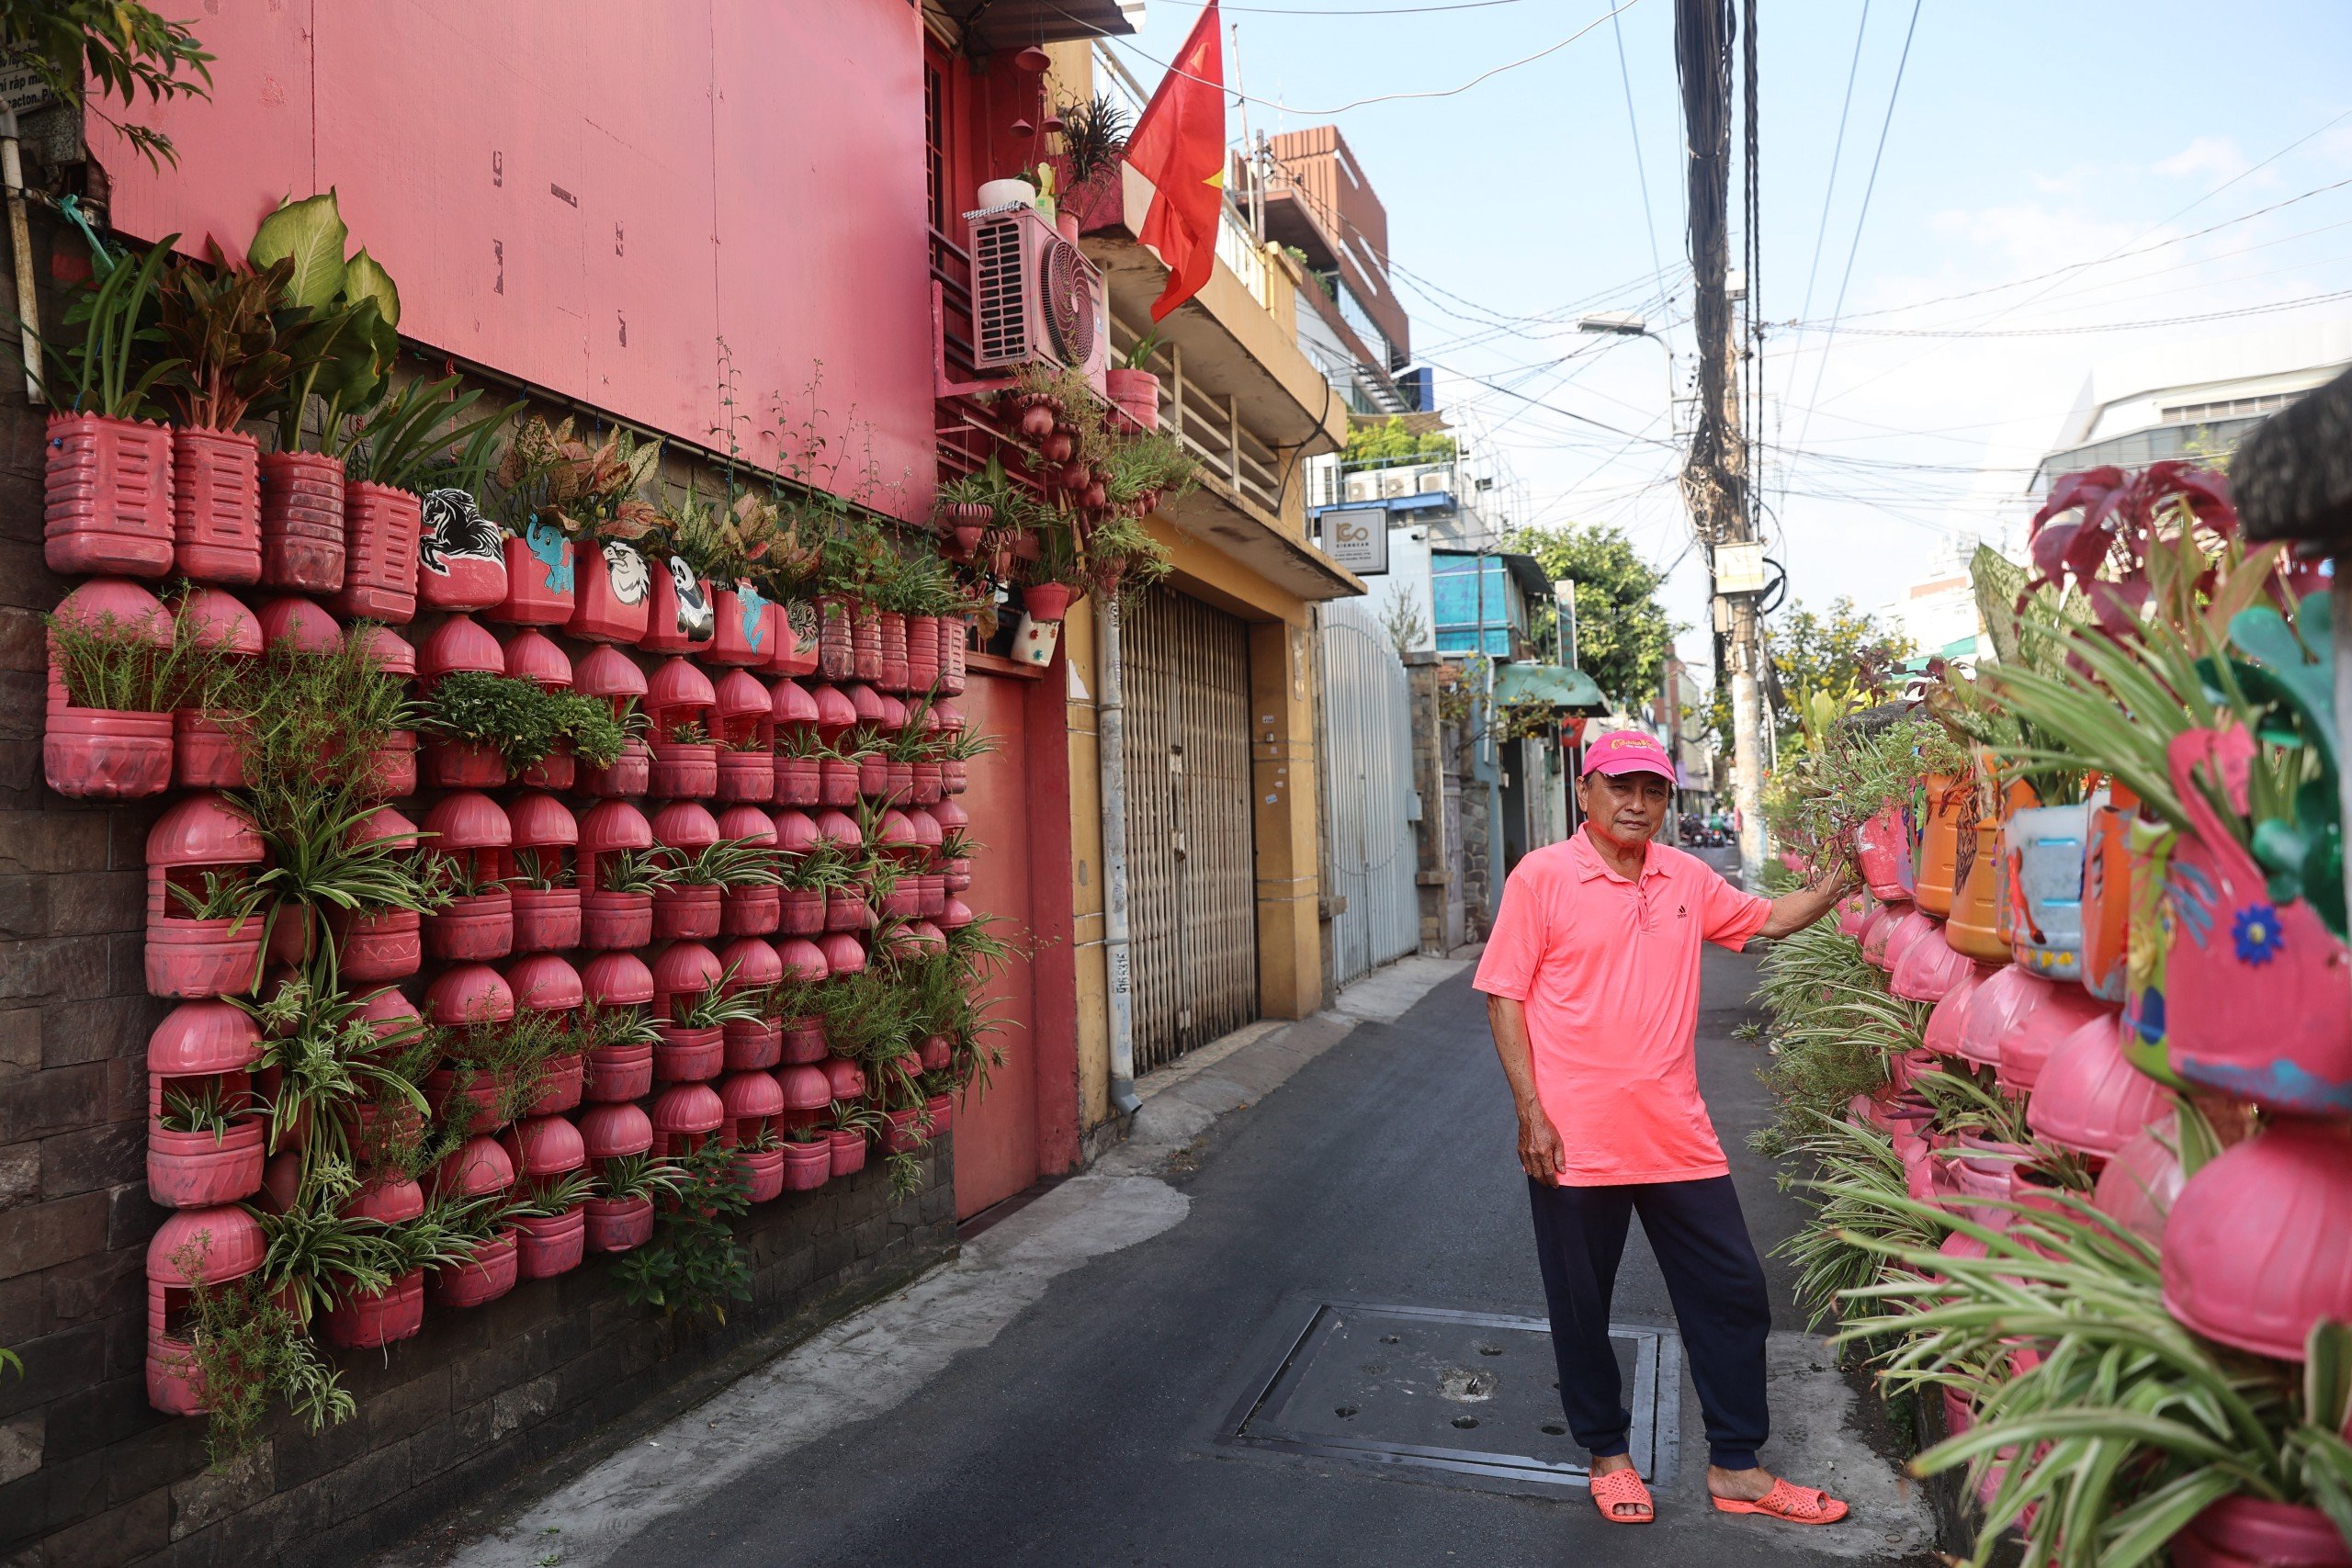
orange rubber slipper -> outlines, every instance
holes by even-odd
[[[1596,1506],[1605,1520],[1613,1524],[1645,1524],[1654,1521],[1655,1512],[1652,1498],[1635,1470],[1628,1467],[1589,1476],[1589,1489]],[[1639,1512],[1619,1513],[1621,1507],[1638,1508]]]
[[[1725,1513],[1763,1515],[1792,1523],[1811,1526],[1832,1524],[1845,1518],[1849,1511],[1847,1504],[1820,1490],[1795,1486],[1783,1478],[1778,1478],[1764,1498],[1753,1501],[1713,1497],[1715,1509]]]

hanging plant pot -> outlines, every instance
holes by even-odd
[[[786,677],[809,675],[818,670],[819,618],[816,604],[809,601],[792,601],[777,605],[774,624],[774,638],[768,658],[759,668],[768,673]]]
[[[416,911],[394,909],[370,916],[354,918],[345,911],[332,911],[329,917],[331,928],[335,931],[337,969],[342,978],[355,983],[401,980],[417,974],[422,964],[421,915]]]
[[[526,524],[522,536],[505,536],[501,547],[507,592],[496,607],[487,612],[491,618],[513,625],[563,626],[574,619],[576,594],[575,548],[571,541],[551,524],[535,520]]]
[[[675,1082],[657,1097],[650,1112],[655,1133],[654,1152],[657,1156],[673,1157],[697,1149],[718,1134],[726,1122],[724,1103],[707,1081]]]
[[[859,604],[853,606],[851,624],[854,679],[871,683],[879,682],[882,674],[883,660],[880,613],[871,604]]]
[[[2186,1180],[2177,1156],[2177,1139],[2174,1117],[2169,1114],[2125,1141],[2100,1172],[2093,1201],[2099,1212],[2153,1246],[2161,1246],[2168,1211]]]
[[[43,775],[51,791],[70,798],[100,799],[138,798],[161,793],[172,786],[174,720],[173,714],[51,706],[43,738]]]
[[[426,1290],[428,1299],[435,1307],[462,1308],[482,1305],[509,1292],[517,1281],[520,1265],[515,1230],[510,1227],[495,1237],[478,1246],[467,1264],[430,1271]]]
[[[1159,378],[1150,371],[1113,367],[1105,372],[1105,384],[1109,398],[1141,428],[1147,431],[1157,430],[1159,423],[1158,404]]]
[[[1015,661],[1043,668],[1051,665],[1057,647],[1061,625],[1059,619],[1043,622],[1025,613],[1016,626],[1012,657]]]
[[[2071,981],[2080,979],[2082,945],[2081,906],[2088,805],[2021,808],[2012,815],[2003,833],[2010,898],[2009,912],[2015,961],[2052,978]]]
[[[892,1111],[887,1114],[887,1126],[882,1141],[884,1151],[888,1154],[908,1153],[922,1149],[929,1141],[929,1135],[919,1129],[917,1123],[922,1112],[916,1107]]]
[[[724,1043],[721,1027],[690,1028],[664,1021],[657,1025],[662,1040],[652,1048],[655,1077],[666,1083],[698,1083],[718,1077],[724,1066]],[[657,1134],[662,1130],[657,1117]]]
[[[856,1132],[833,1129],[827,1133],[827,1143],[830,1153],[830,1172],[832,1177],[839,1178],[854,1174],[864,1168],[866,1157],[865,1139]]]
[[[548,1058],[542,1066],[537,1096],[526,1107],[525,1114],[531,1117],[554,1116],[575,1109],[583,1098],[586,1066],[584,1052],[571,1052]]]
[[[772,657],[779,615],[777,606],[746,583],[713,593],[714,633],[707,657],[714,663],[736,666],[760,666]]]
[[[421,499],[412,491],[369,481],[351,481],[346,488],[346,555],[345,581],[332,605],[341,615],[406,625],[413,616],[416,605],[418,543],[421,528]]]
[[[1041,583],[1021,591],[1026,618],[1039,623],[1057,623],[1065,618],[1073,592],[1068,583]]]
[[[398,730],[390,733],[383,743],[370,752],[366,765],[369,795],[376,799],[399,799],[414,794],[418,785],[417,739],[413,731]]]
[[[541,888],[515,886],[509,889],[513,919],[512,951],[517,953],[557,953],[589,944],[583,942],[582,894],[577,887]]]
[[[2168,1545],[2173,1568],[2352,1568],[2352,1554],[2334,1523],[2317,1507],[2278,1503],[2252,1496],[2235,1495],[2220,1499],[2197,1515]]]
[[[778,755],[774,757],[775,804],[796,807],[821,804],[820,760],[814,757]],[[852,800],[855,796],[853,784]]]
[[[159,1205],[178,1209],[204,1208],[238,1201],[261,1190],[265,1162],[263,1116],[239,1117],[219,1134],[210,1131],[179,1132],[167,1130],[150,1121],[146,1167],[149,1197]]]
[[[828,757],[819,761],[818,804],[842,808],[855,807],[861,795],[862,766],[860,761]]]
[[[2040,1138],[2056,1146],[2099,1160],[2112,1159],[2131,1139],[2167,1113],[2171,1097],[2163,1086],[2135,1070],[2120,1050],[2116,1020],[2102,1017],[2079,1025],[2058,1044],[2041,1068],[2028,1104],[2028,1124]]]
[[[1907,815],[1898,803],[1889,802],[1854,830],[1858,865],[1871,894],[1883,901],[1910,901],[1916,886]]]
[[[942,1094],[929,1097],[924,1108],[932,1125],[930,1136],[934,1139],[944,1136],[952,1130],[953,1113],[953,1100],[950,1095]]]
[[[716,798],[718,788],[718,750],[714,744],[698,742],[655,741],[651,746],[649,793],[660,798],[673,800],[704,800]]]
[[[631,950],[648,945],[653,939],[653,896],[646,893],[619,893],[596,890],[582,893],[582,947],[596,951]]]
[[[583,1094],[586,1099],[599,1102],[621,1102],[636,1100],[650,1091],[653,1080],[653,1046],[647,1044],[597,1046],[589,1050]]]
[[[828,1054],[828,1046],[820,1021],[812,1017],[784,1021],[782,1028],[780,1062],[786,1066],[808,1066],[823,1061]]]
[[[652,752],[642,739],[632,735],[625,741],[621,751],[611,767],[582,765],[575,770],[579,792],[596,798],[637,798],[647,795],[650,786]]]
[[[44,561],[55,573],[162,577],[172,569],[175,551],[172,435],[163,425],[83,414],[56,414],[48,419],[44,472]]]
[[[967,654],[972,624],[967,617],[958,615],[940,617],[941,652],[939,691],[945,695],[958,694],[966,691],[967,681]]]
[[[833,890],[827,893],[825,930],[830,932],[852,932],[863,930],[873,921],[873,915],[863,895],[853,891]]]
[[[1927,818],[1921,829],[1919,863],[1915,883],[1914,903],[1938,919],[1950,918],[1956,896],[1961,867],[1957,863],[1960,817],[1974,796],[1973,782],[1955,780],[1946,775],[1931,774],[1926,778]]]
[[[607,1253],[627,1251],[646,1244],[651,1237],[656,1214],[650,1197],[638,1197],[619,1200],[591,1198],[582,1202],[583,1239],[588,1249]]]
[[[779,930],[787,934],[805,937],[819,934],[826,929],[827,897],[822,889],[779,889]]]
[[[428,491],[421,498],[419,532],[415,560],[416,594],[421,604],[443,610],[466,611],[487,609],[501,604],[508,594],[502,527],[481,514],[475,497],[464,489],[444,488]]]
[[[2169,752],[2174,783],[2195,830],[2174,846],[2166,884],[2172,938],[2165,961],[2162,1014],[2172,1069],[2191,1084],[2216,1089],[2285,1114],[2341,1116],[2352,1112],[2352,1008],[2346,1007],[2347,953],[2305,900],[2274,903],[2266,874],[2214,814],[2191,771],[2211,755],[2216,736],[2194,729],[2173,739]]]
[[[466,1104],[464,1131],[469,1138],[492,1133],[503,1124],[499,1113],[500,1102],[512,1087],[511,1078],[503,1073],[442,1067],[428,1073],[422,1087],[436,1115],[447,1119],[453,1102],[461,1100]]]
[[[174,564],[177,571],[196,581],[239,585],[256,583],[261,572],[258,447],[254,438],[240,432],[181,428],[171,432]]]
[[[825,681],[836,682],[856,679],[856,663],[851,606],[847,600],[828,595],[816,602],[819,619],[818,670]]]
[[[937,616],[925,615],[907,616],[906,631],[907,667],[906,690],[913,694],[928,694],[939,681],[941,644]]]
[[[785,1173],[786,1153],[781,1147],[738,1154],[736,1162],[747,1184],[746,1201],[755,1204],[774,1201],[786,1190]]]
[[[2111,784],[2107,798],[2095,802],[2088,815],[2080,913],[2082,938],[2081,981],[2086,990],[2103,999],[2120,1003],[2124,998],[2133,890],[2128,838],[2139,801],[2126,787]]]
[[[345,1349],[377,1349],[413,1337],[421,1332],[425,1316],[425,1272],[419,1269],[397,1279],[381,1292],[354,1293],[322,1314],[328,1343]]]
[[[820,1134],[808,1142],[786,1142],[780,1150],[783,1165],[781,1187],[786,1191],[807,1191],[820,1189],[832,1175],[832,1155],[830,1134]]]
[[[651,576],[646,558],[632,544],[610,539],[581,542],[574,550],[576,578],[573,610],[566,627],[570,635],[591,642],[637,645],[646,634],[651,602]]]
[[[717,886],[673,884],[651,895],[652,933],[655,940],[706,940],[720,934],[720,890]]]
[[[2352,1124],[2282,1116],[2255,1136],[2225,1150],[2186,1180],[2165,1224],[2161,1260],[2164,1304],[2182,1324],[2221,1343],[2282,1360],[2301,1361],[2308,1332],[2317,1320],[2352,1318]]]
[[[900,694],[909,690],[908,630],[907,617],[900,612],[881,610],[876,615],[876,636],[879,650],[876,684],[883,691]]]
[[[520,1216],[513,1223],[517,1252],[518,1278],[530,1280],[554,1278],[576,1269],[583,1260],[586,1246],[586,1224],[583,1206],[575,1206],[555,1216]]]
[[[172,787],[187,789],[236,789],[247,786],[242,743],[216,715],[205,710],[179,709],[172,715],[173,746]]]
[[[2053,988],[2051,983],[2013,964],[1997,970],[1974,990],[1961,1023],[1958,1055],[1980,1066],[1998,1066],[2004,1042],[2029,1012],[2048,998]]]
[[[436,736],[425,741],[424,750],[425,779],[435,787],[449,789],[483,789],[502,786],[509,781],[508,766],[497,749],[486,743],[456,738]]]
[[[1997,1081],[2001,1090],[2019,1099],[2034,1091],[2048,1060],[2063,1042],[2079,1028],[2094,1025],[2106,1029],[2111,1036],[2117,1026],[2116,1009],[2073,986],[2056,985],[2043,997],[2039,1005],[2023,1013],[2000,1043]]]
[[[273,452],[260,457],[261,582],[273,587],[316,594],[333,594],[342,587],[345,566],[344,467],[340,459],[317,453]]]
[[[711,646],[716,633],[716,618],[713,604],[705,585],[683,558],[673,554],[653,570],[647,627],[638,645],[647,651],[674,654],[696,653]]]
[[[426,953],[435,958],[475,962],[505,957],[512,952],[513,917],[510,894],[503,887],[494,892],[453,899],[445,908],[423,918]]]

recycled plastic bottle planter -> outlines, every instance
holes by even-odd
[[[581,1113],[577,1122],[585,1158],[593,1163],[646,1153],[652,1148],[654,1131],[645,1110],[633,1102],[609,1102],[594,1104]]]
[[[2093,995],[2114,1003],[2125,998],[2130,928],[2133,902],[2132,866],[2129,842],[2131,827],[2137,814],[2138,799],[2127,787],[2116,782],[2088,813],[2081,906],[2082,952],[2082,985]]]
[[[820,1133],[808,1141],[786,1141],[780,1151],[782,1158],[781,1189],[786,1191],[807,1191],[820,1189],[832,1175],[832,1154],[830,1134]]]
[[[702,942],[719,934],[721,889],[717,884],[672,881],[652,893],[652,932],[657,940]],[[656,845],[670,853],[673,864],[682,863],[695,853],[719,841],[719,829],[709,812],[695,801],[672,801],[658,812],[650,824]]]
[[[261,570],[258,448],[253,437],[235,431],[175,428],[171,433],[174,569],[194,581],[234,585],[257,582]]]
[[[419,604],[432,608],[457,611],[486,610],[502,603],[508,593],[501,527],[481,515],[475,497],[462,489],[443,487],[422,496],[415,562],[415,590]]]
[[[464,1126],[469,1136],[495,1132],[503,1123],[499,1110],[501,1102],[514,1086],[510,1074],[445,1066],[429,1072],[421,1087],[436,1116],[448,1121],[452,1106],[462,1100],[467,1107]]]
[[[349,1295],[322,1314],[328,1343],[342,1348],[378,1348],[413,1337],[422,1330],[424,1308],[424,1270],[417,1269],[397,1279],[382,1292]],[[369,1181],[343,1209],[350,1218],[371,1220],[386,1225],[403,1224],[423,1214],[425,1205],[423,1191],[413,1181],[400,1179]]]
[[[2014,964],[1997,970],[1974,990],[1961,1023],[1957,1055],[1972,1063],[1998,1068],[2004,1043],[2026,1015],[2047,999],[2054,988],[2050,982]]]
[[[863,1135],[854,1131],[832,1129],[827,1133],[827,1143],[830,1153],[830,1175],[835,1179],[854,1175],[864,1168],[866,1158],[866,1143]]]
[[[850,601],[835,596],[819,598],[816,604],[819,620],[818,671],[826,682],[841,682],[858,678],[853,630],[853,612]]]
[[[537,1117],[553,1116],[573,1110],[582,1100],[586,1074],[585,1053],[574,1051],[548,1058],[541,1066],[538,1095],[525,1108],[526,1115]]]
[[[2115,1007],[2088,995],[2077,986],[2053,985],[2037,1005],[2023,1011],[1999,1045],[1998,1087],[2011,1096],[2023,1097],[2035,1090],[2047,1062],[2064,1041],[2078,1029],[2087,1026],[2104,1027],[2111,1036],[2118,1025]]]
[[[423,919],[425,950],[432,957],[476,962],[504,957],[512,951],[513,914],[511,896],[503,880],[509,874],[510,827],[506,814],[486,795],[469,791],[444,795],[427,813],[423,826],[436,857],[464,865],[481,891],[458,897]]]
[[[881,1140],[885,1154],[896,1154],[912,1152],[922,1148],[932,1137],[917,1126],[922,1112],[919,1107],[890,1111],[887,1115],[887,1126]]]
[[[716,634],[716,617],[707,588],[682,558],[673,554],[651,565],[651,587],[646,631],[637,645],[648,652],[676,654],[702,653],[710,648]]]
[[[726,1069],[736,1072],[773,1067],[781,1060],[782,1029],[780,1021],[770,1016],[757,1019],[728,1021],[723,1027]],[[761,992],[784,980],[786,970],[775,946],[756,937],[746,937],[730,943],[719,956],[726,972],[732,976],[726,985],[729,993]]]
[[[884,610],[876,613],[876,635],[879,654],[874,682],[883,692],[899,694],[909,691],[908,627],[907,618],[901,612]]]
[[[89,414],[59,413],[47,421],[44,468],[44,561],[51,570],[61,574],[97,574],[157,578],[171,570],[175,554],[172,435],[163,425]]]
[[[2177,1156],[2177,1137],[2175,1119],[2168,1111],[2162,1119],[2126,1140],[2100,1171],[2094,1194],[2094,1207],[2124,1229],[2130,1230],[2153,1246],[2161,1246],[2169,1209],[2186,1181]]]
[[[740,669],[724,674],[715,685],[714,722],[718,738],[716,799],[729,804],[766,804],[773,801],[776,787],[772,694],[756,678]]]
[[[1928,926],[1907,943],[1892,971],[1891,988],[1895,995],[1914,1001],[1937,1002],[1973,974],[1974,963],[1951,947],[1944,934],[1942,923],[1921,914],[1920,919],[1928,921]],[[1888,947],[1893,950],[1895,942],[1891,936]]]
[[[325,595],[340,591],[345,572],[345,472],[341,459],[321,454],[280,451],[262,455],[259,459],[261,555],[261,583],[284,590]]]
[[[466,1308],[485,1304],[511,1292],[519,1278],[519,1251],[517,1231],[511,1225],[493,1237],[478,1245],[466,1264],[429,1270],[425,1295],[433,1305],[445,1308]]]
[[[653,940],[652,895],[644,893],[591,890],[582,894],[582,916],[581,946],[593,951],[629,950],[645,946]]]
[[[519,871],[526,856],[543,880],[560,882],[571,871],[579,836],[579,824],[570,810],[549,794],[529,793],[517,795],[505,808],[509,829],[509,851]],[[508,886],[513,920],[512,952],[523,953],[562,952],[582,944],[582,890],[576,886],[532,886],[518,879]]]
[[[248,1198],[260,1190],[264,1168],[265,1115],[250,1096],[250,1073],[262,1057],[265,1043],[249,1015],[231,1004],[216,1000],[188,1001],[174,1009],[152,1033],[147,1049],[149,1134],[146,1164],[149,1197],[161,1205],[178,1209],[207,1208]],[[227,1108],[253,1107],[232,1115],[226,1132],[171,1132],[161,1126],[169,1097],[214,1097]]]
[[[2316,1507],[2277,1503],[2245,1495],[2221,1498],[2196,1516],[2168,1545],[2173,1568],[2345,1568],[2352,1563],[2352,1551],[2327,1516]]]
[[[564,626],[575,617],[577,574],[574,546],[553,524],[534,520],[526,525],[522,536],[504,536],[501,546],[506,585],[506,595],[489,615],[494,619],[510,624]]]
[[[966,617],[957,615],[940,617],[941,663],[938,689],[944,695],[961,694],[967,688],[968,646],[973,624]]]
[[[583,1202],[552,1216],[518,1216],[514,1223],[513,1233],[516,1244],[518,1278],[526,1280],[554,1278],[578,1268],[584,1259],[586,1246],[586,1222]]]
[[[247,1276],[261,1267],[266,1245],[258,1219],[243,1205],[178,1211],[166,1218],[152,1236],[145,1257],[147,1315],[146,1391],[151,1406],[168,1415],[201,1415],[208,1410],[203,1384],[189,1342],[176,1331],[185,1325],[193,1283],[219,1287]]]
[[[1891,973],[1894,961],[1890,953],[1890,944],[1896,931],[1912,910],[1908,904],[1900,902],[1880,906],[1860,937],[1863,958],[1873,966]]]
[[[655,1219],[654,1206],[650,1196],[623,1199],[589,1198],[582,1204],[584,1245],[589,1250],[614,1253],[630,1250],[650,1241]]]
[[[2028,1124],[2042,1141],[2097,1160],[2111,1160],[2130,1140],[2169,1112],[2170,1098],[2164,1086],[2133,1069],[2120,1047],[2117,1020],[2098,1017],[2077,1026],[2060,1042],[2041,1069],[2027,1107]]]
[[[1871,894],[1883,901],[1910,901],[1916,884],[1907,813],[1895,802],[1888,802],[1854,830],[1858,865]]]
[[[1928,816],[1921,825],[1919,855],[1914,890],[1914,902],[1923,910],[1941,920],[1950,918],[1958,887],[1960,868],[1957,863],[1960,818],[1973,797],[1973,783],[1931,773],[1924,780]]]
[[[237,789],[246,785],[242,742],[217,712],[198,708],[182,708],[173,712],[173,787],[187,789]],[[192,588],[181,603],[180,613],[190,637],[213,652],[238,660],[256,660],[265,649],[260,622],[240,601],[222,590],[199,586]]]
[[[421,498],[413,491],[365,480],[349,482],[345,491],[346,554],[344,582],[332,603],[339,614],[403,625],[413,618],[416,610]]]
[[[651,576],[646,558],[633,545],[618,540],[582,541],[574,551],[575,585],[573,609],[566,626],[570,636],[596,643],[636,645],[645,637],[651,600]]]
[[[42,745],[44,777],[51,791],[70,798],[102,799],[139,798],[161,793],[172,785],[175,716],[170,713],[72,706],[52,637],[49,639],[46,716]],[[82,585],[60,605],[57,615],[95,631],[108,630],[161,652],[172,646],[173,626],[159,603],[146,590],[121,579],[100,579]]]
[[[767,674],[789,678],[814,674],[818,669],[819,615],[813,601],[789,601],[776,606],[773,642],[767,660],[756,668]]]
[[[246,993],[255,981],[266,921],[259,918],[190,919],[169,888],[177,887],[200,897],[207,877],[243,877],[264,859],[264,845],[251,825],[218,795],[203,794],[186,796],[169,807],[148,834],[145,853],[148,873],[144,976],[149,993],[166,998],[200,998]]]
[[[2162,1272],[2165,1305],[2182,1324],[2225,1345],[2285,1360],[2301,1361],[2308,1332],[2319,1318],[2352,1318],[2352,1123],[2282,1115],[2256,1135],[2223,1151],[2188,1179],[2173,1202],[2163,1231]]]
[[[2306,1115],[2352,1115],[2352,1010],[2346,1007],[2347,953],[2304,900],[2274,904],[2263,872],[2213,813],[2191,771],[2211,754],[2216,736],[2195,729],[2173,739],[2169,754],[2174,784],[2195,829],[2173,847],[2166,884],[2171,931],[2160,1009],[2172,1068],[2182,1079],[2256,1102],[2276,1112]],[[2144,1028],[2148,1004],[2143,998],[2141,1018]]]
[[[420,913],[413,909],[384,909],[369,914],[330,908],[325,915],[336,945],[336,964],[341,979],[356,983],[400,980],[419,973],[423,956]],[[379,807],[354,827],[351,837],[355,843],[388,841],[413,849],[418,840],[418,829],[399,812],[386,806]]]
[[[376,800],[400,798],[414,794],[418,786],[417,738],[413,730],[390,731],[384,741],[369,754],[366,763],[368,796]]]
[[[724,1066],[724,1044],[720,1027],[691,1028],[665,1021],[656,1024],[662,1039],[652,1049],[655,1079],[666,1083],[702,1082],[718,1077]]]
[[[2180,835],[2166,824],[2136,820],[2127,829],[2127,852],[2132,866],[2132,905],[2128,925],[2120,1048],[2136,1069],[2171,1088],[2186,1088],[2170,1063],[2165,987],[2169,953],[2174,939],[2174,917],[2168,888],[2170,863]]]
[[[883,654],[880,611],[869,604],[854,604],[851,612],[851,641],[854,680],[868,683],[879,682],[883,672]]]
[[[932,1124],[931,1137],[934,1140],[948,1134],[952,1129],[954,1109],[952,1097],[944,1093],[928,1098],[924,1108]]]
[[[2014,961],[2056,980],[2079,981],[2081,976],[2083,865],[2089,805],[2025,807],[2012,813],[2004,833],[2009,890]]]
[[[781,888],[773,885],[722,887],[720,898],[720,934],[745,937],[765,936],[777,931],[781,919]],[[773,847],[776,844],[776,830],[771,818],[752,807],[738,806],[720,815],[718,825],[723,839],[750,842]]]
[[[761,667],[770,660],[780,618],[779,607],[745,582],[732,588],[720,590],[713,594],[714,630],[711,644],[705,657],[712,663],[740,667]]]
[[[708,677],[684,659],[666,660],[650,678],[644,705],[651,728],[652,763],[649,793],[670,801],[712,799],[718,788],[717,746],[712,740],[716,692]]]
[[[674,1157],[695,1151],[718,1134],[726,1121],[725,1107],[717,1091],[706,1081],[676,1082],[657,1096],[650,1111],[654,1130],[654,1155],[662,1157]]]

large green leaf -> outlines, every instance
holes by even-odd
[[[401,317],[401,306],[396,286],[390,276],[364,246],[346,262],[345,286],[345,293],[354,300],[371,299],[377,304],[381,319],[388,328],[396,331]]]
[[[326,306],[342,295],[347,287],[347,267],[344,254],[348,231],[339,213],[334,190],[300,200],[284,203],[259,225],[249,249],[249,260],[256,269],[266,268],[283,259],[292,262],[288,295],[294,304],[315,308]]]

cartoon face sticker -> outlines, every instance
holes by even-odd
[[[499,560],[502,553],[502,529],[481,515],[472,494],[461,489],[441,489],[427,492],[422,499],[418,555],[421,565],[428,571],[447,576],[454,560]]]
[[[571,552],[567,549],[565,536],[556,526],[535,516],[526,525],[524,537],[529,553],[546,569],[543,587],[550,593],[571,592],[575,580]]]
[[[679,556],[672,555],[668,563],[672,576],[677,605],[676,621],[678,634],[691,642],[708,641],[715,634],[715,615],[707,594],[689,565]]]
[[[601,547],[611,592],[615,601],[623,606],[633,607],[644,602],[650,589],[650,570],[645,558],[633,547],[626,543],[607,540]]]

